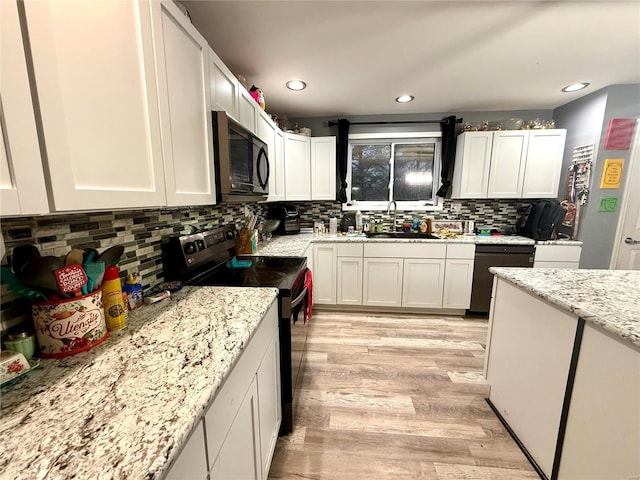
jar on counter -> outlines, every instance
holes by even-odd
[[[4,338],[3,341],[5,349],[17,353],[21,353],[28,360],[34,357],[36,350],[36,341],[33,333],[25,329],[25,330],[16,329],[7,333]]]

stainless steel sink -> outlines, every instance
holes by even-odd
[[[413,232],[365,232],[366,237],[371,238],[378,238],[401,239],[438,239],[438,237],[432,235],[427,233]]]

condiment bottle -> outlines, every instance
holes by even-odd
[[[136,279],[133,274],[129,274],[126,280],[123,288],[126,295],[127,305],[129,310],[132,310],[142,305],[143,303],[142,285]]]
[[[103,295],[103,303],[107,328],[109,332],[122,329],[126,326],[126,321],[125,304],[123,298],[122,286],[119,276],[119,271],[117,266],[110,265],[106,268],[102,285]]]

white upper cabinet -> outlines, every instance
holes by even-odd
[[[454,172],[452,183],[452,198],[486,198],[489,174],[489,168],[491,156],[492,132],[468,132],[457,136],[457,142]]]
[[[209,48],[207,42],[172,1],[152,2],[160,108],[167,201],[168,206],[211,204],[216,203],[213,158],[212,120],[210,108],[209,63]]]
[[[481,132],[465,132],[458,136],[454,173],[452,181],[452,198],[556,198],[561,172],[566,130],[555,129],[553,130],[528,130]]]
[[[562,170],[562,161],[566,136],[566,130],[562,129],[552,130],[534,130],[530,131],[526,161],[524,181],[522,191],[522,198],[557,198],[559,183]]]
[[[311,182],[310,137],[295,134],[285,133],[285,194],[287,200],[311,200]]]
[[[49,208],[40,153],[22,38],[16,2],[12,0],[0,1],[0,58],[3,64],[0,73],[0,215],[40,214],[49,212]]]
[[[156,206],[166,204],[160,125],[150,6],[149,1],[131,2],[67,2],[43,1],[24,3],[30,42],[54,207],[58,211]]]
[[[284,192],[284,155],[283,146],[284,138],[282,132],[262,109],[258,109],[258,113],[257,136],[266,143],[268,151],[269,165],[269,195],[267,201],[281,201],[285,199]]]
[[[336,198],[336,136],[330,136],[328,137],[312,137],[310,142],[311,156],[311,200],[329,200],[334,201]]]
[[[258,104],[243,86],[239,84],[238,107],[238,122],[252,133],[257,134],[257,123],[258,111],[260,108]]]
[[[233,74],[211,48],[209,48],[210,82],[211,101],[212,111],[225,111],[232,118],[237,121],[239,120],[238,113],[238,90],[239,82]]]
[[[489,173],[489,178],[487,198],[517,198],[521,196],[525,167],[524,167],[526,156],[528,140],[528,131],[524,130],[502,131],[493,132],[493,140]]]

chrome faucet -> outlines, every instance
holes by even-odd
[[[391,200],[388,204],[387,210],[387,214],[389,214],[391,209],[391,205],[393,204],[393,219],[392,230],[390,231],[395,232],[396,230],[396,222],[397,208],[397,204],[395,200]]]

